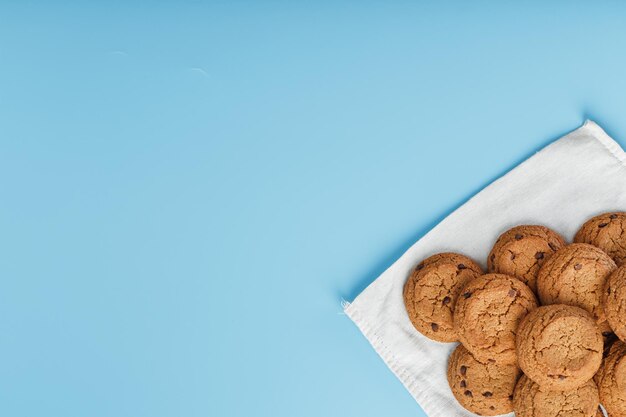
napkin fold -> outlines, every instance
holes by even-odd
[[[520,224],[542,224],[555,230],[570,242],[578,228],[591,216],[611,210],[626,210],[626,155],[619,145],[592,121],[586,121],[583,126],[552,143],[485,188],[447,217],[416,243],[350,303],[344,302],[344,312],[354,322],[394,374],[398,377],[429,417],[469,417],[474,416],[458,404],[449,389],[446,377],[447,358],[457,344],[444,344],[432,341],[415,330],[408,318],[403,301],[403,285],[411,269],[422,259],[439,252],[458,252],[469,256],[485,267],[487,256],[497,237],[507,229]]]

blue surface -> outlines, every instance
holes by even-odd
[[[160,2],[151,6],[135,2],[83,6],[69,2],[0,3],[0,313],[0,415],[61,417],[288,416],[420,416],[419,408],[340,309],[340,298],[352,299],[424,233],[467,198],[550,141],[592,118],[623,144],[626,137],[626,4],[611,3],[450,2],[439,6],[405,2],[220,2],[210,3]]]

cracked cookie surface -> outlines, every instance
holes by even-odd
[[[574,243],[559,250],[540,268],[537,280],[538,297],[543,305],[556,304],[566,304],[580,307],[590,312],[599,323],[605,321],[605,315],[601,305],[601,297],[606,280],[610,273],[616,269],[615,263],[606,253],[592,245],[580,243]]]
[[[602,297],[602,304],[608,322],[611,328],[614,332],[622,341],[626,341],[626,264],[613,272],[607,279]]]
[[[578,243],[587,243],[596,246],[605,252],[619,265],[626,263],[626,212],[608,212],[594,217],[585,222],[575,236],[574,241]]]
[[[419,263],[412,271],[404,286],[403,295],[405,305],[409,318],[416,329],[430,339],[441,342],[453,342],[458,340],[453,325],[453,314],[457,298],[463,286],[471,280],[482,274],[482,270],[479,265],[469,258],[463,255],[452,253],[440,253],[432,256]]]
[[[600,397],[600,401],[610,417],[626,417],[626,344],[620,341],[616,341],[611,348],[609,353],[595,379],[598,385]]]
[[[515,278],[501,274],[486,274],[471,281],[463,288],[457,302],[454,315],[454,326],[460,341],[474,356],[478,360],[484,362],[492,360],[502,363],[516,362],[515,338],[519,322],[528,312],[536,308],[538,304],[534,294],[527,285]]]
[[[561,236],[547,227],[536,225],[521,225],[508,230],[499,236],[490,253],[487,260],[488,272],[507,274],[518,278],[536,292],[536,282],[539,269],[555,252],[565,246],[565,242]]]
[[[602,361],[603,349],[603,339],[594,320],[588,312],[578,307],[556,304],[557,305],[542,306],[528,314],[522,321],[518,330],[516,342],[519,365],[525,374],[544,389],[561,391],[570,390],[582,385],[592,378],[599,368]]]
[[[512,397],[516,382],[521,373],[516,364],[498,364],[494,362],[480,362],[462,345],[458,345],[449,358],[447,376],[448,382],[455,397],[462,406],[473,413],[485,416],[491,416],[505,414],[513,411]]]
[[[513,403],[516,417],[595,417],[599,411],[599,399],[598,388],[592,379],[581,386],[569,391],[550,391],[542,388],[528,377],[524,375],[519,380],[515,388]]]

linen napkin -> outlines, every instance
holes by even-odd
[[[555,230],[570,242],[578,228],[590,217],[606,211],[626,209],[626,153],[593,121],[586,121],[583,126],[552,143],[488,186],[451,214],[417,242],[359,295],[352,303],[344,302],[344,311],[354,322],[388,366],[401,381],[429,417],[473,416],[456,402],[448,386],[446,375],[448,356],[457,344],[443,344],[428,339],[415,330],[408,318],[403,301],[403,285],[411,269],[422,259],[439,252],[459,252],[471,257],[485,267],[487,256],[497,237],[507,229],[520,224],[542,224]]]

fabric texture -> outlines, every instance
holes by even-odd
[[[388,366],[401,381],[429,417],[473,416],[456,402],[448,386],[446,376],[447,358],[457,344],[442,344],[426,338],[414,329],[405,311],[402,292],[404,283],[411,269],[422,259],[439,252],[452,251],[470,256],[485,268],[487,256],[497,237],[508,228],[521,224],[543,224],[560,233],[570,243],[577,229],[590,217],[609,210],[626,210],[626,153],[596,124],[588,120],[582,127],[555,141],[488,186],[451,214],[417,242],[369,286],[351,303],[344,303],[344,311],[354,322]]]

